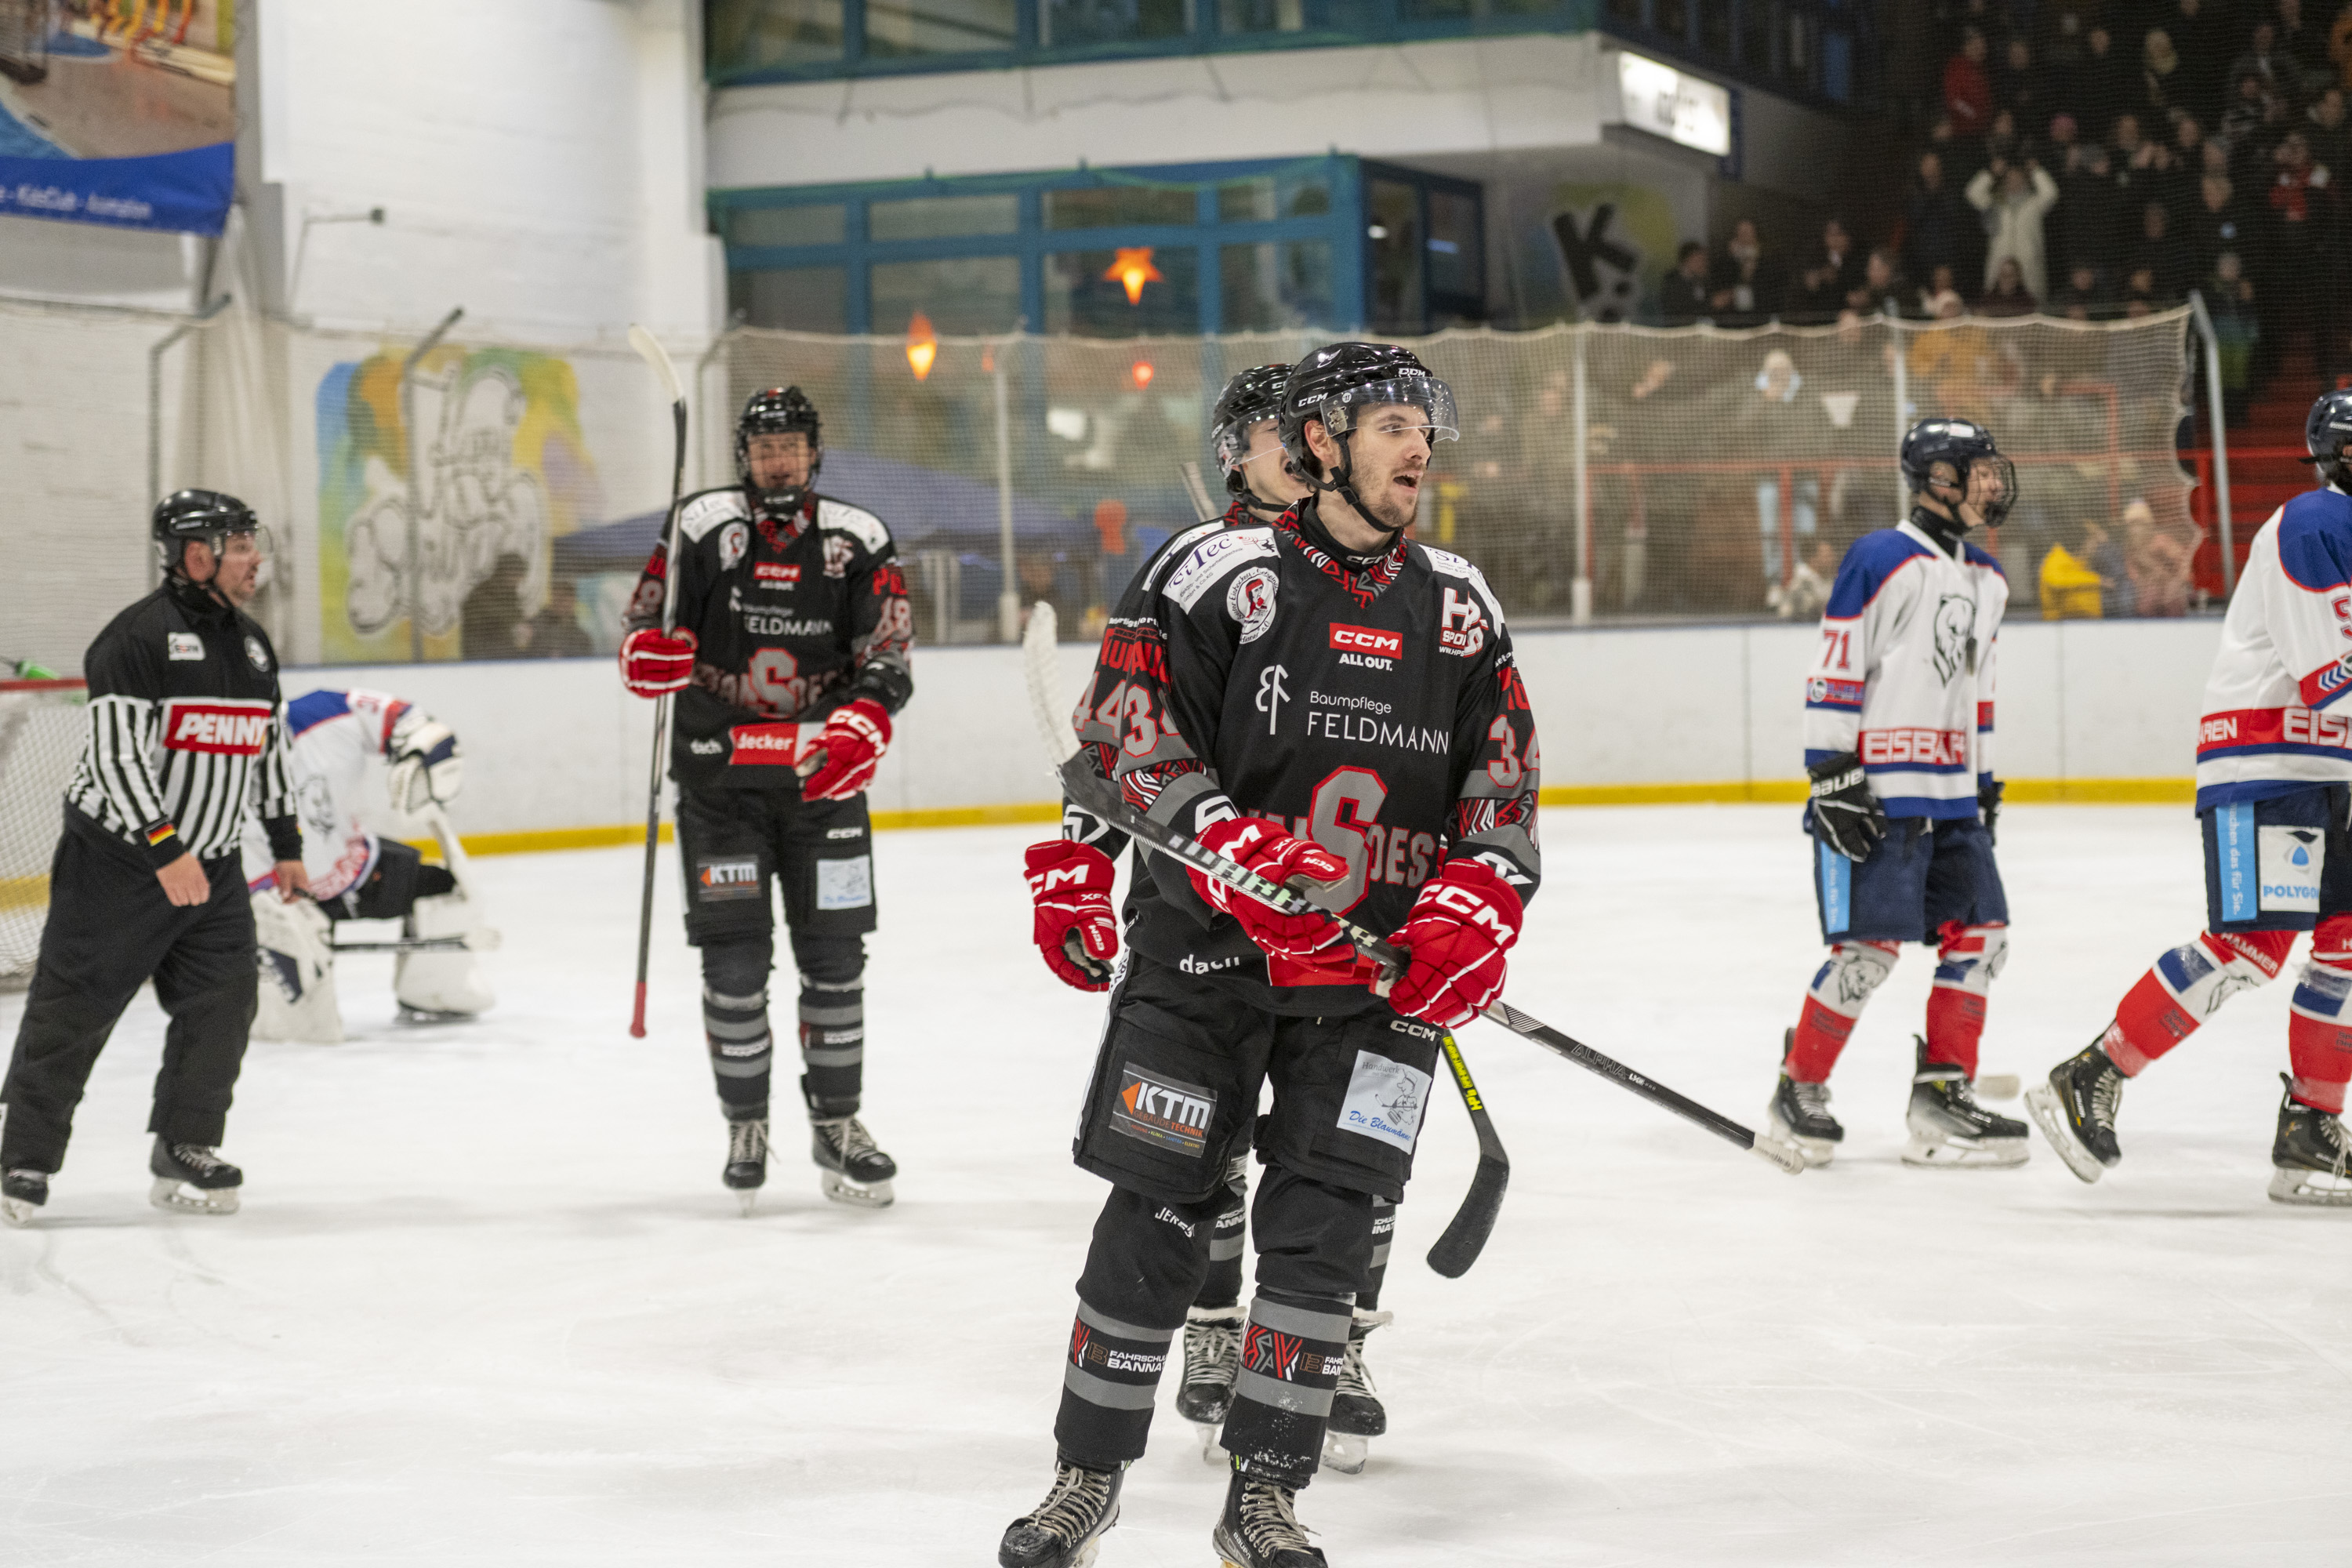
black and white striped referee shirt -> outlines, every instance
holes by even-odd
[[[89,733],[65,798],[110,834],[146,852],[159,869],[189,851],[206,860],[236,853],[248,813],[259,816],[277,859],[299,858],[300,840],[289,773],[289,752],[274,650],[258,623],[217,601],[205,589],[174,579],[122,612],[100,633],[85,656]]]

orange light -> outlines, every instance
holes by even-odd
[[[1150,247],[1117,248],[1114,261],[1102,276],[1103,279],[1120,282],[1131,305],[1139,305],[1144,286],[1149,282],[1165,281],[1164,276],[1152,265],[1153,249]]]
[[[919,383],[924,381],[931,370],[939,351],[938,339],[931,323],[922,311],[917,310],[910,319],[905,353],[912,374]]]
[[[1130,366],[1130,377],[1135,386],[1139,391],[1148,388],[1155,374],[1155,368],[1148,360],[1138,360]]]

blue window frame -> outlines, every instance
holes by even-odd
[[[919,309],[941,334],[1027,331],[1106,336],[1312,328],[1354,330],[1366,319],[1363,177],[1357,159],[1338,154],[1296,161],[1256,161],[841,185],[711,191],[708,199],[712,227],[725,241],[731,305],[755,325],[897,335]],[[1122,277],[1131,262],[1139,296],[1130,306]]]

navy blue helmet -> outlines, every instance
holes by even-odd
[[[1900,448],[1899,464],[1907,486],[1915,494],[1935,494],[1931,487],[1937,483],[1968,490],[1967,479],[1980,467],[1987,470],[1984,480],[1975,487],[1973,505],[1986,527],[1998,526],[2013,505],[2018,491],[2013,463],[1999,453],[1992,433],[1981,426],[1964,419],[1933,418],[1918,421],[1906,432]],[[1938,463],[1949,465],[1949,471],[1940,482],[1933,472]],[[1937,496],[1949,505],[1953,497]]]
[[[2348,443],[2352,445],[2352,390],[2332,390],[2322,394],[2313,404],[2307,416],[2305,429],[2307,449],[2313,460],[2324,466],[2325,475],[2332,480]]]

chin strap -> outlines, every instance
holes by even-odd
[[[1947,553],[1957,559],[1960,553],[1960,540],[1969,528],[1955,518],[1948,518],[1938,514],[1925,505],[1915,504],[1910,520],[1937,542]]]
[[[1349,504],[1363,521],[1392,541],[1411,524],[1391,527],[1380,521],[1363,501],[1352,485],[1352,457],[1349,434],[1336,437],[1341,454],[1341,460],[1332,479],[1326,480],[1301,473],[1306,481],[1320,491],[1336,494]],[[1338,549],[1334,541],[1328,547],[1344,559],[1376,560],[1386,552],[1386,546],[1368,557],[1359,557],[1353,552]]]

